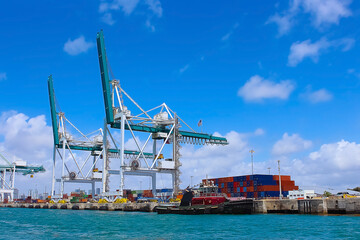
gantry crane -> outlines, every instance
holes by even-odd
[[[97,45],[105,109],[106,117],[104,128],[104,140],[103,142],[105,151],[104,164],[108,161],[109,152],[106,154],[108,148],[106,139],[108,134],[113,138],[108,127],[120,130],[120,148],[117,148],[120,154],[119,169],[104,169],[103,173],[106,177],[110,174],[120,174],[119,188],[121,193],[124,187],[124,175],[131,175],[150,176],[152,179],[152,190],[154,195],[156,188],[156,173],[166,173],[172,175],[173,190],[174,194],[178,192],[180,183],[180,143],[187,143],[203,145],[207,144],[224,145],[228,144],[227,139],[223,137],[219,137],[208,134],[196,132],[187,124],[168,106],[164,103],[159,106],[146,111],[120,86],[120,81],[116,79],[110,80],[103,31],[101,30],[97,35]],[[126,153],[124,149],[126,131],[129,131],[140,153],[133,161],[126,162],[124,157]],[[153,158],[149,159],[144,156],[143,151],[150,141],[152,141],[153,149]],[[147,133],[149,134],[145,143],[141,146],[136,135],[139,132]],[[107,178],[103,176],[103,191],[104,195],[106,191],[105,187]],[[189,131],[181,130],[182,124],[189,128]],[[164,154],[172,156],[171,158],[163,159]],[[166,145],[170,145],[172,147],[166,151]],[[131,111],[129,105],[133,106]],[[157,147],[160,142],[160,148]]]
[[[30,174],[31,176],[36,173],[40,172],[44,172],[46,170],[41,166],[34,166],[26,165],[28,164],[24,161],[20,160],[15,161],[12,163],[2,154],[0,152],[0,202],[4,201],[5,199],[5,194],[9,194],[10,200],[10,202],[14,200],[15,178],[16,173],[20,173],[24,175],[26,175]],[[9,173],[8,177],[7,173]]]
[[[102,182],[103,175],[100,163],[103,155],[103,131],[101,128],[88,134],[82,133],[65,115],[57,105],[54,91],[52,74],[48,78],[48,87],[53,134],[54,145],[53,154],[52,181],[52,187],[51,194],[52,198],[62,198],[64,193],[64,182],[75,183],[90,183],[92,186],[92,194],[95,195],[95,182]],[[135,151],[124,150],[124,153],[127,158],[134,158],[141,153]],[[118,149],[108,148],[107,150],[108,154],[116,158],[118,155]],[[56,161],[57,155],[61,158],[61,170],[58,171]],[[55,182],[60,182],[60,190],[58,195],[55,194]],[[77,153],[87,152],[87,156],[85,159],[80,155],[74,153],[75,150]],[[142,153],[147,158],[153,158],[152,153]],[[74,133],[80,136],[78,138],[74,138]],[[67,157],[71,157],[71,161],[67,161]],[[91,157],[94,159],[91,161]]]

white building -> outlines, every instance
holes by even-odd
[[[294,191],[289,191],[288,198],[291,199],[310,199],[314,197],[316,197],[315,191],[313,190],[292,190]]]

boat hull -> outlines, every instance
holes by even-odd
[[[159,214],[176,214],[189,215],[212,214],[249,214],[253,213],[253,199],[245,199],[243,200],[226,202],[218,205],[202,205],[184,206],[174,207],[164,206],[160,206],[156,207],[155,211]]]

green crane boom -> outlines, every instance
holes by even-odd
[[[109,74],[106,53],[103,29],[97,35],[97,45],[99,62],[103,92],[103,96],[104,100],[106,117],[107,123],[113,128],[121,129],[120,123],[115,121],[114,118],[111,93]],[[195,139],[204,140],[209,143],[220,144],[224,145],[228,144],[227,139],[223,137],[219,137],[213,136],[209,134],[192,132],[188,131],[179,131],[179,133],[182,137]],[[166,128],[145,126],[147,125],[131,124],[129,125],[125,124],[125,129],[129,130],[129,126],[132,130],[136,131],[152,133],[157,133],[159,132],[168,133],[171,131]]]

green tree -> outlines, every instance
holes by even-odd
[[[332,195],[330,192],[326,191],[325,190],[323,196],[326,197],[328,197]]]

